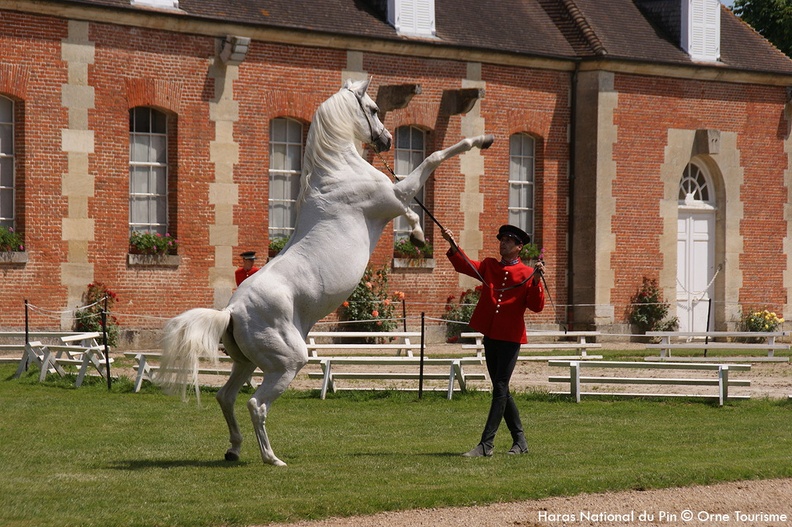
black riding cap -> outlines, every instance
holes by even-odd
[[[519,243],[523,245],[530,243],[530,236],[525,232],[519,228],[509,224],[500,226],[498,234],[496,239],[501,240],[503,236],[509,236],[515,239]]]
[[[254,251],[248,251],[241,253],[241,255],[242,259],[247,260],[255,260],[256,258],[256,252]]]

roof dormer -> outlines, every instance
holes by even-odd
[[[131,0],[131,5],[136,6],[154,7],[158,8],[169,9],[179,9],[179,0]]]
[[[388,23],[392,25],[396,29],[398,34],[407,36],[430,37],[435,37],[435,4],[434,0],[388,0],[387,15]]]
[[[690,56],[692,60],[704,62],[717,62],[720,58],[720,28],[721,6],[719,0],[681,0],[681,46]]]

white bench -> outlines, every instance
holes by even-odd
[[[603,356],[595,355],[591,356],[586,352],[591,349],[600,349],[602,344],[586,341],[590,338],[596,338],[602,334],[597,331],[572,331],[568,332],[558,331],[543,331],[539,332],[528,332],[528,338],[529,342],[520,346],[521,351],[535,351],[574,350],[578,352],[579,356],[550,357],[546,356],[527,356],[521,355],[517,360],[580,359],[601,359]],[[462,348],[466,350],[475,350],[477,357],[483,357],[484,347],[482,334],[477,332],[462,332],[461,338],[475,339],[475,343],[469,344],[463,343]],[[563,341],[558,339],[574,339],[574,341]]]
[[[689,360],[700,362],[724,360],[719,358],[707,358],[707,351],[712,350],[742,350],[746,351],[759,350],[767,352],[767,357],[750,357],[751,362],[789,362],[789,357],[774,357],[774,351],[790,351],[790,344],[776,342],[778,338],[789,336],[789,332],[739,332],[721,331],[695,332],[652,331],[646,332],[646,336],[656,338],[660,341],[645,344],[646,349],[660,349],[660,357],[646,357],[648,361],[666,360],[672,356],[672,350],[704,350],[704,358],[694,358],[682,357],[673,359],[678,362]],[[764,339],[764,342],[736,342],[732,339]],[[739,359],[730,357],[725,360],[734,361]]]
[[[377,351],[396,351],[396,355],[401,355],[403,351],[407,357],[413,357],[413,350],[420,350],[420,345],[421,332],[400,331],[378,332],[310,331],[307,337],[307,344],[310,357],[317,357],[319,353],[326,354],[330,350],[332,355],[336,355],[338,351],[347,351],[355,353]],[[354,343],[337,342],[341,340],[359,340],[361,339],[388,340],[388,342]],[[330,339],[334,342],[326,342]]]
[[[64,344],[43,344],[39,341],[31,341],[25,346],[26,352],[19,361],[19,365],[14,377],[19,378],[29,364],[40,369],[39,381],[43,381],[48,373],[56,373],[61,376],[66,376],[66,370],[62,367],[71,365],[80,367],[75,383],[75,387],[80,387],[91,366],[105,379],[107,363],[104,352],[104,346],[97,343],[96,339],[101,337],[101,333],[91,332],[63,335],[60,339]],[[112,357],[109,362],[113,362]]]
[[[482,359],[478,357],[454,358],[423,358],[424,370],[423,376],[420,371],[421,361],[420,357],[381,357],[343,356],[335,357],[309,358],[309,363],[320,365],[322,372],[308,372],[309,378],[322,378],[322,384],[320,396],[324,400],[329,389],[334,392],[340,388],[334,381],[343,379],[374,380],[418,380],[422,377],[426,380],[447,380],[447,398],[451,400],[457,383],[461,392],[466,391],[468,380],[486,380],[486,373],[469,373],[464,370],[465,365],[482,365]],[[375,366],[379,368],[389,367],[401,371],[338,371],[341,366]],[[448,368],[448,373],[428,372],[426,368]]]
[[[156,373],[160,368],[159,362],[162,357],[162,352],[136,352],[124,352],[125,357],[134,359],[137,363],[132,366],[136,373],[134,384],[134,392],[139,392],[143,381],[146,380],[153,383]],[[231,367],[215,367],[205,364],[199,366],[198,374],[205,375],[213,375],[228,376],[231,371]],[[252,376],[264,374],[257,368],[251,377],[246,383],[254,388],[258,385],[254,380]],[[217,359],[222,363],[228,363],[232,361],[229,356],[221,356]]]
[[[698,397],[717,398],[721,406],[729,398],[746,398],[750,396],[737,396],[729,395],[729,386],[750,386],[750,379],[729,379],[729,373],[733,371],[743,372],[752,369],[749,364],[678,363],[672,362],[651,363],[643,362],[599,361],[572,361],[550,360],[547,364],[552,367],[565,367],[569,369],[569,376],[549,376],[548,382],[568,383],[570,387],[569,392],[553,392],[572,395],[579,403],[582,395],[598,395],[636,397]],[[607,392],[597,391],[582,392],[581,384],[660,385],[703,386],[717,386],[719,392],[715,395],[687,394]],[[717,377],[702,378],[632,377],[582,376],[583,368],[588,369],[619,369],[664,370],[713,371],[717,372]]]

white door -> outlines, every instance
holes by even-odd
[[[677,268],[677,313],[680,331],[707,331],[709,305],[713,297],[713,279],[715,271],[714,258],[714,242],[715,210],[693,210],[680,207],[678,217]]]

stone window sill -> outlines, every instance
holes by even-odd
[[[0,265],[25,265],[28,261],[28,253],[21,251],[4,251],[0,253]]]
[[[128,254],[128,265],[131,267],[160,267],[175,268],[179,266],[181,262],[181,257],[178,255],[154,255]]]

